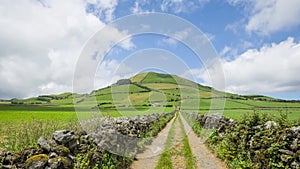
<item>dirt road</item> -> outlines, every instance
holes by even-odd
[[[146,147],[145,151],[137,156],[137,160],[132,163],[131,168],[134,169],[141,169],[143,168],[152,169],[156,168],[160,155],[165,149],[166,140],[169,132],[172,127],[174,127],[174,134],[172,137],[172,147],[170,151],[171,152],[172,168],[177,169],[181,169],[187,168],[185,165],[185,160],[186,160],[184,156],[181,152],[183,151],[183,143],[182,141],[184,133],[188,136],[188,142],[192,153],[195,158],[195,164],[194,168],[201,169],[226,169],[226,164],[219,159],[213,154],[211,152],[203,143],[204,141],[197,137],[187,122],[179,112],[178,117],[175,121],[174,117],[161,132],[160,132],[156,138],[154,138],[152,144]],[[179,119],[181,119],[183,126],[180,126]],[[172,123],[176,123],[173,126]]]

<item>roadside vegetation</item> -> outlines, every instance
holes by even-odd
[[[295,169],[300,167],[300,143],[299,139],[300,129],[300,120],[289,120],[287,113],[281,113],[280,116],[274,116],[267,113],[253,112],[243,116],[241,120],[235,121],[224,119],[220,121],[217,127],[206,141],[206,143],[219,158],[226,162],[228,167],[233,169],[238,168],[295,168]],[[193,129],[195,133],[200,133],[205,129],[199,124],[202,120],[197,118],[197,113],[191,113],[188,115],[184,114],[186,119],[191,122],[194,117],[194,121]]]
[[[26,147],[35,146],[37,146],[37,140],[42,136],[48,137],[51,136],[54,131],[58,130],[67,129],[75,131],[79,131],[81,128],[77,121],[78,120],[70,119],[69,121],[65,120],[41,120],[33,119],[30,121],[25,121],[15,124],[11,122],[7,123],[0,123],[0,148],[2,148],[8,151],[16,151]]]
[[[156,114],[148,116],[115,119],[109,118],[103,119],[99,119],[99,121],[110,122],[106,124],[98,123],[98,132],[88,134],[84,131],[80,129],[68,130],[57,130],[53,133],[45,133],[51,135],[40,138],[46,134],[42,132],[53,130],[50,126],[54,123],[48,123],[40,122],[38,126],[33,126],[37,128],[34,131],[31,127],[26,133],[22,133],[21,137],[25,137],[29,139],[22,139],[23,142],[14,143],[11,148],[13,151],[8,154],[6,150],[0,149],[0,168],[25,168],[36,168],[35,165],[47,166],[52,168],[53,164],[57,168],[74,168],[78,169],[95,168],[128,168],[132,162],[137,152],[143,151],[144,145],[151,143],[151,138],[157,135],[174,116],[173,112],[160,115]],[[112,153],[107,150],[106,145],[110,148],[118,147],[124,144],[121,139],[125,136],[142,138],[137,142],[133,140],[128,140],[128,146],[132,146],[128,150],[120,150],[123,155],[116,153]],[[53,157],[52,153],[58,153],[59,156]],[[30,135],[29,132],[37,132],[36,135]],[[14,139],[20,141],[19,136]],[[117,136],[117,131],[118,132],[123,133]],[[137,128],[131,131],[132,127],[136,127]],[[68,128],[67,126],[59,126],[61,127]],[[10,145],[9,143],[3,145]],[[96,138],[101,138],[100,140]]]
[[[230,168],[299,168],[300,157],[299,136],[300,129],[296,129],[300,125],[300,121],[289,121],[286,114],[282,113],[280,117],[271,116],[267,114],[255,112],[249,115],[245,115],[235,126],[230,127],[223,135],[218,135],[217,131],[208,139],[208,144],[217,155],[220,158],[226,162]]]

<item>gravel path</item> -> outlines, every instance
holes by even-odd
[[[172,138],[171,155],[171,157],[173,169],[184,169],[185,167],[185,159],[184,154],[181,154],[183,147],[184,149],[183,142],[183,133],[182,128],[179,121],[179,116],[178,119],[176,119],[174,127],[174,135]]]
[[[144,152],[137,155],[137,160],[133,161],[132,165],[131,166],[132,169],[146,169],[144,168],[150,169],[154,169],[159,159],[160,154],[163,152],[166,140],[170,129],[175,118],[173,118],[166,126],[153,140],[151,144],[146,146]]]
[[[189,142],[190,147],[193,154],[196,158],[196,164],[198,169],[226,169],[226,164],[216,157],[203,143],[206,140],[201,140],[192,130],[188,123],[187,122],[182,116],[180,113],[180,118],[181,118],[186,132],[188,136]]]
[[[184,129],[188,137],[190,147],[192,152],[196,159],[196,165],[197,169],[226,169],[226,164],[219,159],[213,154],[211,152],[203,143],[206,140],[202,140],[194,133],[189,125],[179,112],[179,118],[183,121]],[[134,169],[154,169],[159,159],[159,155],[161,154],[164,149],[164,147],[168,133],[172,125],[174,117],[167,125],[158,135],[155,139],[154,137],[152,144],[146,147],[145,151],[142,153],[137,155],[137,160],[132,163],[131,168]],[[185,158],[179,155],[175,155],[177,150],[179,152],[182,147],[182,129],[180,126],[179,119],[176,119],[174,127],[175,127],[174,136],[172,140],[172,161],[174,169],[185,169]]]

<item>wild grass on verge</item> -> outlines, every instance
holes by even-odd
[[[8,151],[16,151],[26,147],[35,146],[37,145],[37,141],[41,136],[50,137],[54,131],[63,129],[67,129],[71,130],[76,131],[80,130],[80,126],[77,121],[77,120],[72,119],[68,120],[40,120],[32,119],[31,121],[27,121],[16,123],[9,122],[7,123],[0,123],[0,147]]]
[[[106,151],[101,154],[101,157],[99,157],[99,151],[98,153],[96,149],[90,149],[88,153],[82,154],[77,154],[76,159],[76,164],[74,165],[74,169],[100,169],[98,168],[105,169],[109,169],[128,168],[132,162],[132,159],[128,157],[120,156]],[[98,156],[98,158],[94,158]]]
[[[147,131],[146,137],[155,137],[167,124],[173,117],[173,115],[169,115],[165,118],[161,118],[160,121],[156,122],[158,123],[153,124],[152,128],[148,133]]]
[[[186,168],[192,169],[196,167],[195,164],[196,164],[195,157],[193,155],[189,144],[188,137],[185,132],[182,120],[181,119],[180,117],[179,119],[180,125],[182,129],[182,131],[184,136],[183,137],[183,151],[186,161]]]
[[[173,169],[171,157],[171,153],[172,139],[173,135],[174,137],[175,127],[175,123],[178,118],[178,117],[177,113],[175,116],[176,116],[172,124],[171,128],[169,132],[166,140],[164,152],[161,155],[159,159],[158,163],[156,167],[156,169],[163,169],[161,168],[168,169]]]
[[[187,113],[182,112],[182,114],[181,112],[182,116],[187,122],[191,127],[192,129],[198,137],[202,135],[203,133],[203,127],[196,121],[196,117],[193,115],[197,115],[193,113],[192,116],[188,116]]]

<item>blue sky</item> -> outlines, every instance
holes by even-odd
[[[97,32],[115,20],[128,15],[157,12],[171,14],[184,19],[193,24],[205,34],[214,47],[222,65],[226,84],[226,91],[242,94],[261,94],[286,99],[300,99],[300,81],[298,77],[300,70],[300,19],[300,0],[270,0],[266,1],[252,0],[194,0],[190,1],[178,0],[155,0],[151,1],[141,0],[78,0],[62,2],[58,0],[42,0],[36,1],[22,0],[15,3],[9,0],[0,1],[1,14],[0,29],[0,81],[3,86],[0,90],[0,98],[22,98],[44,94],[72,91],[73,76],[80,55],[88,40]],[[146,34],[131,37],[119,44],[117,40],[127,34],[119,29],[111,28],[105,37],[117,46],[111,46],[111,50],[99,65],[99,60],[94,60],[98,68],[95,77],[95,88],[107,86],[120,78],[129,77],[139,72],[151,70],[151,60],[169,59],[174,61],[173,66],[164,71],[162,66],[162,72],[174,73],[206,85],[211,85],[209,77],[216,77],[216,74],[208,74],[213,68],[205,67],[194,53],[184,44],[169,37],[151,34]],[[134,68],[133,63],[141,65],[148,63],[149,68]],[[189,36],[183,31],[178,33],[178,37]],[[180,63],[184,63],[186,67],[177,68]],[[157,57],[151,57],[151,50]],[[154,61],[152,67],[157,67]]]

